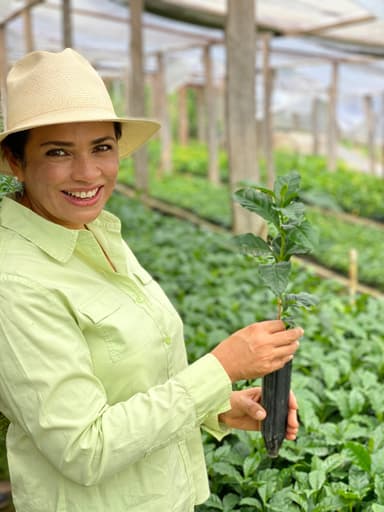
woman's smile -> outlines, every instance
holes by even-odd
[[[87,206],[95,204],[99,199],[101,194],[102,186],[98,186],[91,189],[71,190],[72,191],[66,190],[62,191],[68,201],[72,204],[80,206]]]

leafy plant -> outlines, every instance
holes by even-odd
[[[252,233],[238,235],[235,239],[242,251],[254,257],[258,265],[258,272],[263,284],[269,288],[276,297],[278,310],[277,318],[282,319],[290,326],[295,325],[295,312],[301,307],[308,309],[317,302],[314,296],[306,292],[290,293],[289,286],[291,267],[291,256],[298,254],[306,254],[312,252],[317,242],[317,232],[305,217],[305,205],[299,201],[300,175],[296,172],[277,178],[272,190],[256,185],[249,185],[235,193],[235,199],[241,206],[265,219],[269,227],[267,240]],[[262,402],[267,412],[267,417],[263,423],[262,430],[265,443],[271,457],[276,457],[285,436],[292,366],[290,361],[283,368],[265,376],[263,380]]]

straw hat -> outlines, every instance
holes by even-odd
[[[160,127],[158,122],[146,119],[128,118],[121,118],[117,117],[107,90],[101,77],[84,57],[72,49],[68,48],[61,52],[55,53],[43,51],[34,51],[21,58],[12,68],[7,77],[7,95],[5,131],[0,133],[0,142],[9,134],[41,126],[56,124],[77,122],[102,121],[121,122],[122,135],[118,142],[120,157],[128,156],[148,140]],[[0,155],[0,173],[12,174],[6,161]]]

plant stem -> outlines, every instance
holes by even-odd
[[[277,319],[279,320],[281,319],[282,309],[282,301],[281,297],[278,297],[277,300],[278,308],[278,312]]]

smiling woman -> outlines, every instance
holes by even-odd
[[[188,366],[181,319],[158,284],[144,270],[122,238],[119,219],[103,209],[114,188],[121,157],[131,154],[159,128],[155,121],[116,117],[103,81],[84,58],[69,48],[60,53],[34,52],[21,59],[8,74],[8,127],[0,136],[1,148],[0,171],[14,174],[23,185],[21,193],[3,199],[0,206],[0,410],[8,419],[7,450],[13,497],[17,512],[144,512],[192,512],[195,505],[206,500],[209,494],[200,427],[220,439],[233,427],[258,431],[265,412],[260,405],[260,388],[232,392],[232,382],[255,378],[277,369],[293,358],[302,329],[286,330],[282,321],[266,321],[246,326],[218,344],[213,351]],[[298,428],[295,397],[291,395],[286,437],[294,440]]]
[[[24,193],[19,202],[46,219],[71,229],[81,229],[99,215],[114,189],[119,166],[118,149],[118,142],[112,122],[80,122],[38,127],[26,132],[25,143],[20,156],[15,156],[7,144],[7,138],[3,142],[2,147],[13,173],[24,186]]]

